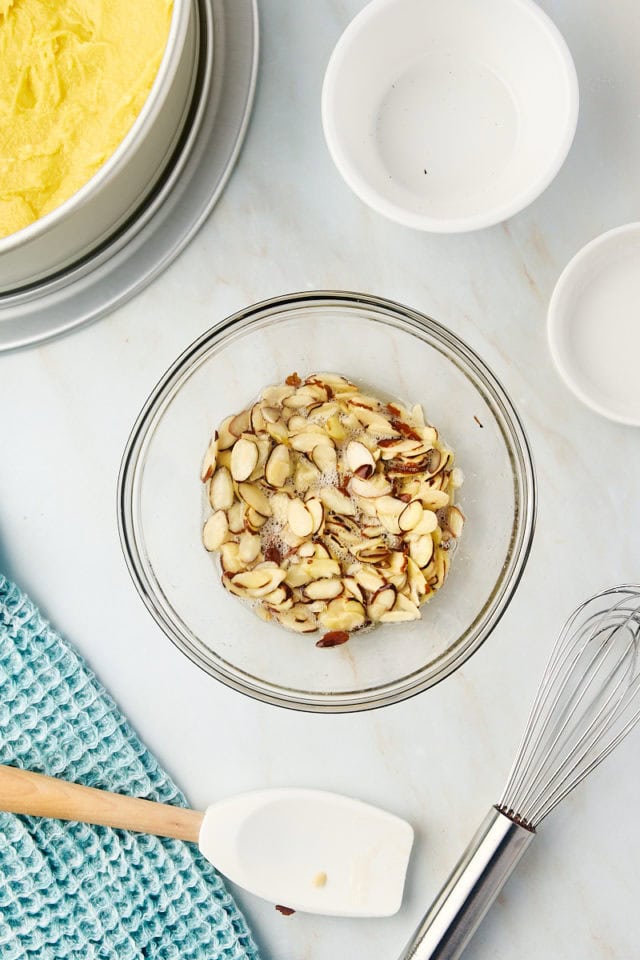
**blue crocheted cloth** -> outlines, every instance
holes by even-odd
[[[217,873],[191,844],[104,828],[0,813],[0,957],[4,960],[257,960],[258,952],[245,921]],[[131,795],[186,806],[186,800],[135,734],[108,694],[82,660],[42,618],[33,602],[0,574],[0,762]]]

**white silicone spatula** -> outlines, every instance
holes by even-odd
[[[274,789],[252,792],[213,803],[204,813],[115,794],[7,766],[0,766],[0,811],[91,823],[196,842],[205,856],[223,874],[243,888],[263,898],[295,910],[326,915],[372,917],[390,916],[399,910],[414,832],[407,822],[373,806],[329,792],[300,789]]]

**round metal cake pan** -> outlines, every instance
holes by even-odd
[[[179,144],[156,187],[131,218],[98,249],[52,278],[12,292],[0,293],[0,353],[44,342],[106,315],[145,287],[167,267],[190,241],[214,207],[232,171],[246,133],[254,97],[258,62],[258,16],[256,0],[196,0],[200,23],[196,78],[192,102]]]
[[[14,291],[60,271],[100,245],[126,221],[154,187],[174,152],[189,111],[196,76],[199,14],[196,0],[175,0],[166,49],[151,90],[134,124],[115,151],[90,180],[56,209],[20,230],[0,239],[0,292]]]

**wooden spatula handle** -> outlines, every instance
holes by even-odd
[[[198,841],[203,814],[196,811],[121,795],[22,770],[14,767],[0,765],[0,810],[17,814],[25,814],[102,825],[194,842]]]

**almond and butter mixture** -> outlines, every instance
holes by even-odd
[[[390,403],[362,393],[356,385],[336,374],[315,374],[303,380],[294,373],[282,384],[267,387],[255,404],[225,420],[216,431],[205,456],[201,475],[212,511],[204,524],[203,541],[207,550],[220,553],[223,586],[233,594],[253,604],[258,615],[299,633],[325,632],[317,646],[333,646],[345,642],[353,631],[376,624],[420,619],[420,606],[445,583],[453,544],[461,533],[465,518],[453,499],[463,475],[453,464],[453,454],[416,406],[409,410],[399,402]]]

